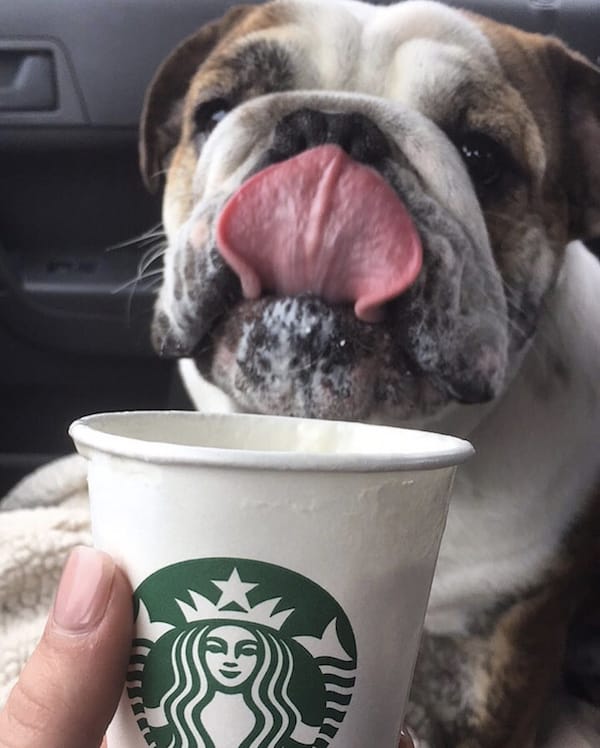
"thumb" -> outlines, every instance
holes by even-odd
[[[53,608],[41,640],[11,694],[5,708],[0,714],[0,748],[75,748],[99,746],[107,726],[115,711],[125,680],[132,633],[131,591],[125,576],[108,555],[90,548],[80,547],[73,551],[65,566]]]

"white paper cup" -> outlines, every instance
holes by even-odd
[[[297,748],[303,746],[350,748],[397,748],[438,550],[445,522],[454,466],[471,456],[472,448],[466,441],[436,434],[360,424],[244,415],[210,415],[188,412],[136,412],[89,416],[74,423],[69,430],[79,452],[87,457],[94,543],[115,557],[130,578],[135,594],[136,631],[127,686],[109,733],[109,748]]]

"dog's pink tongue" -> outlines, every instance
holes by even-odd
[[[357,318],[370,322],[380,320],[382,304],[404,292],[414,281],[422,266],[422,249],[420,240],[407,209],[394,191],[377,172],[353,160],[338,146],[324,145],[307,151],[293,158],[267,168],[248,180],[225,205],[217,223],[217,243],[222,256],[239,277],[245,298],[258,298],[264,290],[286,296],[313,293],[331,303],[353,303]]]

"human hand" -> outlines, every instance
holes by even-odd
[[[414,744],[412,739],[409,733],[403,730],[401,737],[399,748],[414,748]]]
[[[82,547],[74,550],[65,566],[53,608],[40,643],[25,667],[5,707],[0,713],[0,748],[95,748],[101,744],[106,728],[116,709],[125,680],[132,637],[133,618],[130,587],[123,573],[108,555],[89,548]]]

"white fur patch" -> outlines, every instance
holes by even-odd
[[[590,498],[586,491],[600,480],[598,449],[600,442],[600,404],[598,396],[598,373],[600,369],[600,326],[591,321],[600,320],[600,263],[578,242],[569,246],[559,282],[549,301],[534,344],[507,396],[469,435],[476,449],[476,457],[458,471],[448,523],[434,581],[427,621],[428,629],[439,633],[460,632],[471,614],[476,614],[504,594],[522,589],[534,582],[555,555],[565,530]],[[548,366],[555,359],[565,368],[567,382],[561,384]],[[448,433],[455,432],[453,415],[435,425]]]
[[[193,403],[196,410],[206,413],[231,413],[236,411],[233,401],[218,388],[208,382],[200,375],[196,366],[192,359],[180,359],[178,363],[179,371],[187,393]]]

